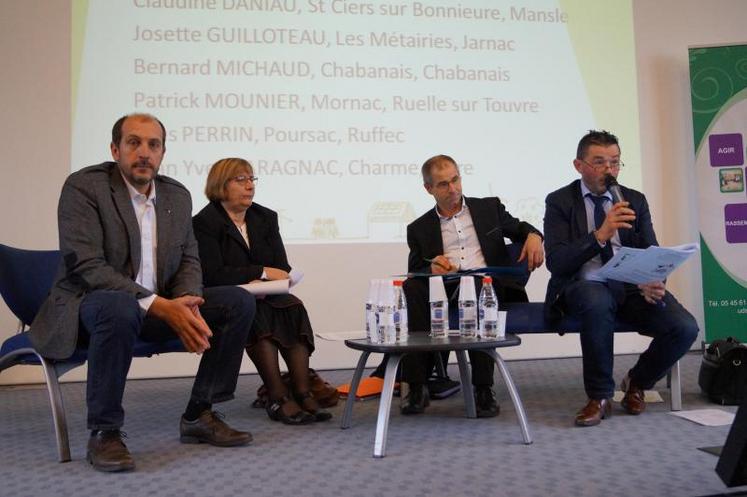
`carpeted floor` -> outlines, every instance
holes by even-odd
[[[390,423],[386,459],[372,459],[377,400],[356,403],[351,429],[339,429],[342,404],[332,410],[335,416],[331,422],[293,428],[269,420],[263,410],[250,408],[259,380],[254,374],[240,377],[237,400],[218,406],[234,426],[252,431],[255,439],[249,447],[226,449],[178,443],[178,422],[191,385],[191,379],[129,381],[125,398],[127,443],[136,459],[137,471],[124,474],[103,474],[93,471],[85,460],[85,384],[65,384],[63,388],[71,439],[73,462],[58,464],[46,391],[36,387],[0,388],[0,496],[109,496],[150,495],[184,497],[227,496],[296,496],[301,497],[352,496],[700,496],[734,492],[724,486],[713,470],[718,459],[696,448],[723,444],[729,427],[705,427],[669,415],[668,391],[660,384],[666,402],[653,404],[639,417],[626,416],[616,404],[613,417],[594,428],[575,428],[572,414],[584,404],[580,358],[510,362],[509,366],[525,405],[535,443],[524,446],[506,388],[498,382],[496,390],[503,410],[497,419],[465,419],[461,395],[433,402],[424,415],[404,418],[394,407]],[[683,359],[683,409],[714,407],[701,397],[696,383],[700,357],[693,353]],[[321,371],[323,377],[334,384],[348,382],[353,371]],[[635,356],[618,356],[615,369],[618,380],[632,366]],[[451,376],[457,378],[456,367],[450,367]]]

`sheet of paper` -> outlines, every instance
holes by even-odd
[[[238,285],[238,286],[255,295],[261,296],[264,295],[272,295],[285,294],[289,293],[289,289],[302,281],[305,274],[301,270],[292,269],[289,274],[290,279],[286,280],[255,281],[242,285]]]
[[[701,425],[708,426],[721,426],[732,425],[736,414],[719,409],[707,408],[705,409],[698,409],[694,410],[670,412],[671,415],[683,418]]]
[[[599,277],[635,284],[639,284],[665,280],[673,271],[699,249],[698,244],[687,244],[668,248],[664,247],[652,246],[644,250],[628,247],[622,247],[615,253],[614,257],[595,273]]]
[[[304,274],[302,271],[296,269],[292,269],[289,274],[290,278],[290,287],[293,287],[299,283],[303,280]]]
[[[274,280],[270,281],[256,281],[246,284],[238,286],[255,295],[272,295],[285,294],[289,293],[289,284],[290,280]]]

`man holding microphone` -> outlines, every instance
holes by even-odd
[[[697,336],[698,328],[695,319],[665,288],[665,282],[655,281],[638,286],[597,277],[595,273],[622,246],[644,249],[657,244],[646,197],[638,191],[616,185],[616,178],[624,166],[617,138],[607,131],[590,131],[579,142],[573,163],[581,178],[547,196],[544,226],[548,268],[552,274],[546,294],[545,311],[547,320],[558,320],[564,313],[577,317],[582,321],[581,339],[584,384],[588,399],[587,404],[576,414],[575,422],[579,427],[596,425],[611,414],[611,398],[614,392],[613,365],[613,330],[616,317],[637,326],[654,339],[623,380],[621,387],[625,394],[621,405],[630,414],[639,414],[645,409],[644,390],[652,387],[689,348]],[[614,199],[609,187],[612,182],[619,188],[618,199]]]

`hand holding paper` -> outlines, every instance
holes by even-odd
[[[666,288],[664,283],[660,281],[648,283],[638,285],[641,294],[646,302],[650,304],[655,304],[659,303],[664,296],[666,291]]]
[[[237,285],[241,288],[257,296],[272,295],[285,294],[289,293],[289,289],[302,281],[304,275],[303,272],[293,269],[289,274],[289,279],[283,279],[264,281],[255,281],[242,285]]]
[[[655,246],[651,246],[644,250],[628,247],[621,247],[614,256],[601,268],[597,271],[596,275],[608,279],[640,285],[663,281],[680,265],[699,249],[698,244],[687,244],[668,248]]]

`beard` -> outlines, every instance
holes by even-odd
[[[157,173],[157,168],[149,163],[138,162],[130,165],[130,178],[132,182],[139,185],[144,186],[150,183]],[[139,172],[142,169],[150,170],[151,174]]]

